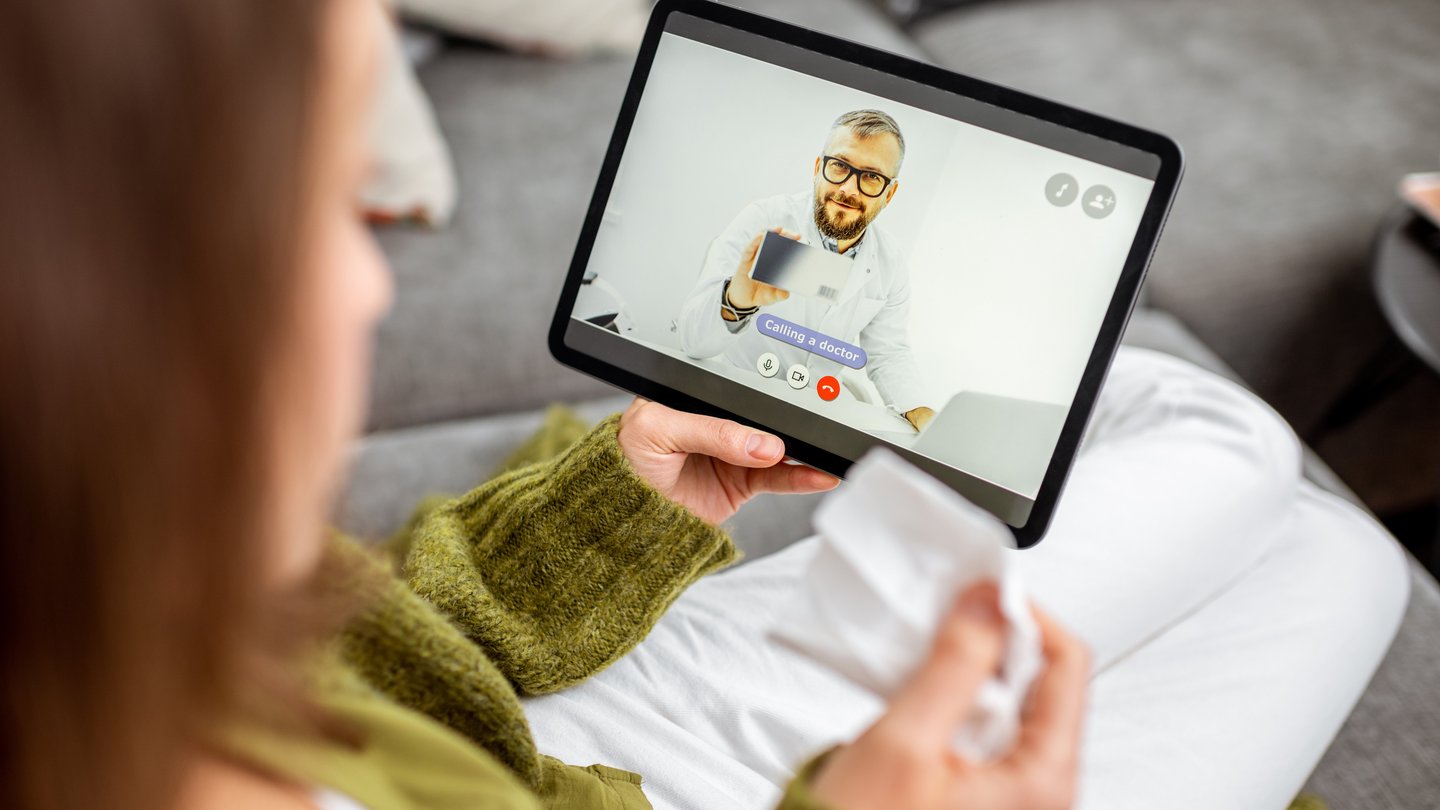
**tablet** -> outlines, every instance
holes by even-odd
[[[668,406],[736,420],[778,434],[793,459],[840,476],[869,448],[883,444],[1009,524],[1021,549],[1044,537],[1176,191],[1183,165],[1178,145],[1162,135],[902,57],[703,0],[662,0],[656,5],[629,84],[550,330],[549,345],[558,361]]]

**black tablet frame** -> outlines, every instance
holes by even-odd
[[[1024,526],[1010,526],[1018,548],[1030,548],[1044,537],[1064,487],[1100,390],[1124,332],[1183,173],[1183,157],[1179,145],[1166,136],[1025,93],[904,57],[707,0],[659,0],[653,10],[625,95],[550,328],[548,341],[551,354],[561,363],[646,398],[683,410],[734,420],[781,436],[789,457],[841,477],[855,460],[786,435],[747,415],[729,411],[722,405],[695,397],[572,348],[563,342],[574,307],[667,17],[678,12],[827,55],[1056,124],[1152,154],[1160,160],[1159,171],[1046,472]]]

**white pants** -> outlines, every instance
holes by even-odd
[[[1356,701],[1398,626],[1409,591],[1405,560],[1392,539],[1363,512],[1299,479],[1299,448],[1291,430],[1265,404],[1232,383],[1164,354],[1127,348],[1118,356],[1049,534],[1037,548],[1017,553],[1031,597],[1091,646],[1096,666],[1083,745],[1080,808],[1182,808],[1280,810],[1294,796]],[[764,808],[772,806],[796,767],[822,748],[853,738],[883,711],[885,701],[766,637],[797,589],[827,587],[803,576],[817,540],[809,537],[776,554],[709,577],[683,595],[636,650],[598,676],[563,693],[527,700],[526,709],[541,751],[580,765],[597,762],[638,771],[656,808]]]

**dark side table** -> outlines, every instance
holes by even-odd
[[[1347,426],[1377,402],[1420,372],[1440,374],[1440,229],[1404,205],[1386,215],[1377,232],[1371,254],[1372,291],[1389,327],[1390,335],[1357,376],[1338,396],[1306,438],[1313,445],[1335,431]]]
[[[1404,205],[1389,212],[1378,229],[1372,249],[1370,270],[1374,295],[1391,331],[1384,345],[1369,359],[1357,378],[1338,396],[1306,438],[1313,447],[1327,435],[1350,424],[1378,401],[1420,373],[1440,374],[1440,229]],[[1415,533],[1402,536],[1402,541],[1431,571],[1440,574],[1440,517],[1431,517],[1429,530],[1417,526]],[[1436,500],[1434,515],[1440,516],[1440,497]]]
[[[1377,238],[1372,261],[1373,284],[1376,297],[1394,334],[1416,358],[1423,362],[1436,374],[1440,374],[1440,228],[1406,208],[1401,208],[1388,217]]]

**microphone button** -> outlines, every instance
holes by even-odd
[[[758,372],[763,376],[768,378],[776,375],[780,367],[780,361],[777,355],[771,352],[765,352],[758,358],[756,367]]]

